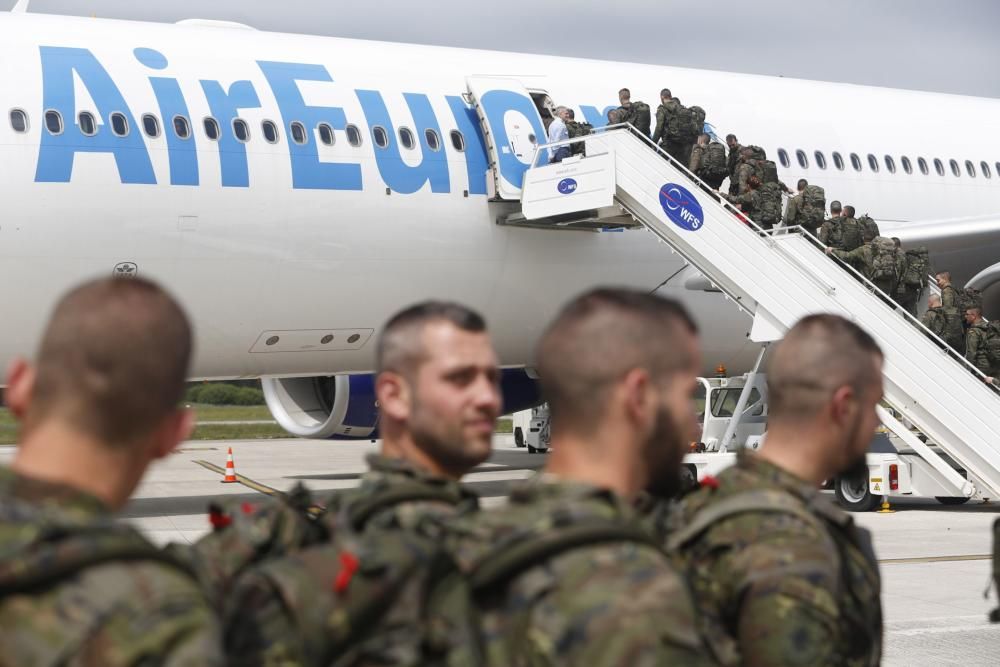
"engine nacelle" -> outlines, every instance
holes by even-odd
[[[289,433],[298,437],[320,439],[377,439],[378,408],[374,392],[374,376],[369,374],[288,378],[261,378],[266,403],[275,420]],[[505,413],[512,413],[535,406],[540,402],[537,382],[528,376],[523,369],[507,369],[502,372],[501,385]]]

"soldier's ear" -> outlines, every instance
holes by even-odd
[[[396,372],[384,371],[377,376],[375,382],[375,393],[380,413],[396,421],[403,421],[409,418],[412,404],[412,391],[409,383],[404,376]]]
[[[34,369],[24,358],[18,358],[13,362],[8,370],[6,383],[7,387],[4,393],[5,403],[17,420],[23,421],[29,408],[34,388],[36,374]]]

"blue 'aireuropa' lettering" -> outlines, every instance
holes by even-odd
[[[87,49],[44,46],[40,49],[43,80],[43,109],[57,111],[62,115],[64,128],[60,135],[42,130],[35,182],[70,182],[75,155],[79,153],[109,153],[114,156],[121,183],[132,184],[155,184],[156,180],[151,162],[140,132],[131,131],[121,138],[112,132],[108,119],[114,111],[124,114],[130,128],[136,128],[135,119],[118,88],[99,61]],[[74,72],[96,106],[96,112],[104,122],[97,124],[96,135],[87,137],[81,132],[75,121],[77,113],[74,84]]]
[[[307,128],[314,128],[322,121],[336,130],[344,130],[347,124],[344,109],[337,107],[318,107],[306,105],[297,84],[298,81],[333,82],[332,78],[323,65],[262,61],[258,61],[258,65],[268,81],[277,102],[284,121],[286,135],[290,135],[290,123],[297,120],[304,123]],[[293,186],[298,189],[362,190],[362,175],[360,165],[355,163],[329,163],[319,161],[317,141],[309,141],[301,145],[288,141],[290,155]]]
[[[259,108],[260,104],[258,96],[251,82],[246,80],[232,82],[227,92],[218,81],[202,80],[201,83],[213,117],[217,119],[220,125],[220,135],[217,141],[220,161],[222,187],[249,187],[249,170],[245,144],[236,139],[232,126],[234,120],[240,116],[239,110],[247,108]]]
[[[523,162],[510,150],[511,142],[506,128],[505,117],[510,112],[518,113],[531,123],[535,135],[539,142],[543,142],[546,135],[544,127],[539,119],[537,110],[529,97],[508,90],[494,89],[483,94],[479,102],[486,115],[490,129],[493,134],[493,143],[497,150],[500,176],[515,187],[521,187],[524,173],[530,166]],[[537,159],[542,165],[548,161],[547,150],[542,149]]]
[[[189,118],[188,109],[177,80],[169,77],[154,77],[149,78],[160,112],[163,124],[163,133],[167,142],[171,184],[197,186],[199,182],[199,176],[196,144],[190,133],[186,139],[179,136],[175,131],[171,131],[174,117],[179,116]],[[137,60],[150,69],[161,70],[167,68],[168,62],[164,55],[152,49],[144,48],[136,48],[133,53]]]
[[[468,190],[470,194],[483,195],[487,194],[487,171],[489,166],[487,151],[480,121],[474,108],[466,104],[460,96],[447,96],[446,98],[455,120],[457,128],[464,138],[465,146],[465,152],[468,180]]]
[[[394,191],[405,194],[416,193],[425,183],[430,182],[432,192],[446,193],[450,191],[448,165],[440,143],[437,151],[431,151],[423,130],[432,129],[440,138],[440,131],[430,103],[426,95],[410,93],[403,94],[412,115],[416,130],[415,140],[420,143],[422,156],[420,164],[413,166],[407,165],[401,157],[398,136],[380,92],[368,90],[356,90],[357,95],[369,126],[381,126],[387,130],[388,144],[385,148],[375,147],[376,162],[383,180],[388,187]]]

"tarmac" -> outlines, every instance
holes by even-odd
[[[998,604],[995,591],[987,601],[983,595],[990,578],[991,524],[1000,514],[1000,503],[945,507],[932,500],[912,499],[892,503],[896,513],[854,515],[859,524],[873,531],[882,574],[885,639],[883,665],[894,667],[960,665],[967,667],[1000,665],[1000,626],[987,623],[987,611]],[[286,439],[246,441],[200,441],[186,443],[169,458],[154,465],[125,510],[124,516],[157,543],[192,542],[209,530],[205,509],[211,499],[224,495],[252,501],[263,494],[289,490],[300,482],[317,491],[355,486],[365,467],[365,455],[376,450],[376,443]],[[501,505],[511,483],[528,477],[544,464],[545,456],[515,448],[511,436],[497,436],[494,456],[465,479],[483,497],[485,506]],[[233,449],[239,483],[221,484],[228,447]],[[13,447],[0,447],[0,465],[10,461]]]

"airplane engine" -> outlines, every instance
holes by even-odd
[[[377,439],[378,410],[374,392],[374,376],[370,374],[291,378],[261,378],[266,403],[275,420],[289,433],[298,437],[321,439]],[[507,369],[502,372],[501,385],[505,413],[511,413],[532,407],[540,402],[537,382],[528,376],[523,369]]]

